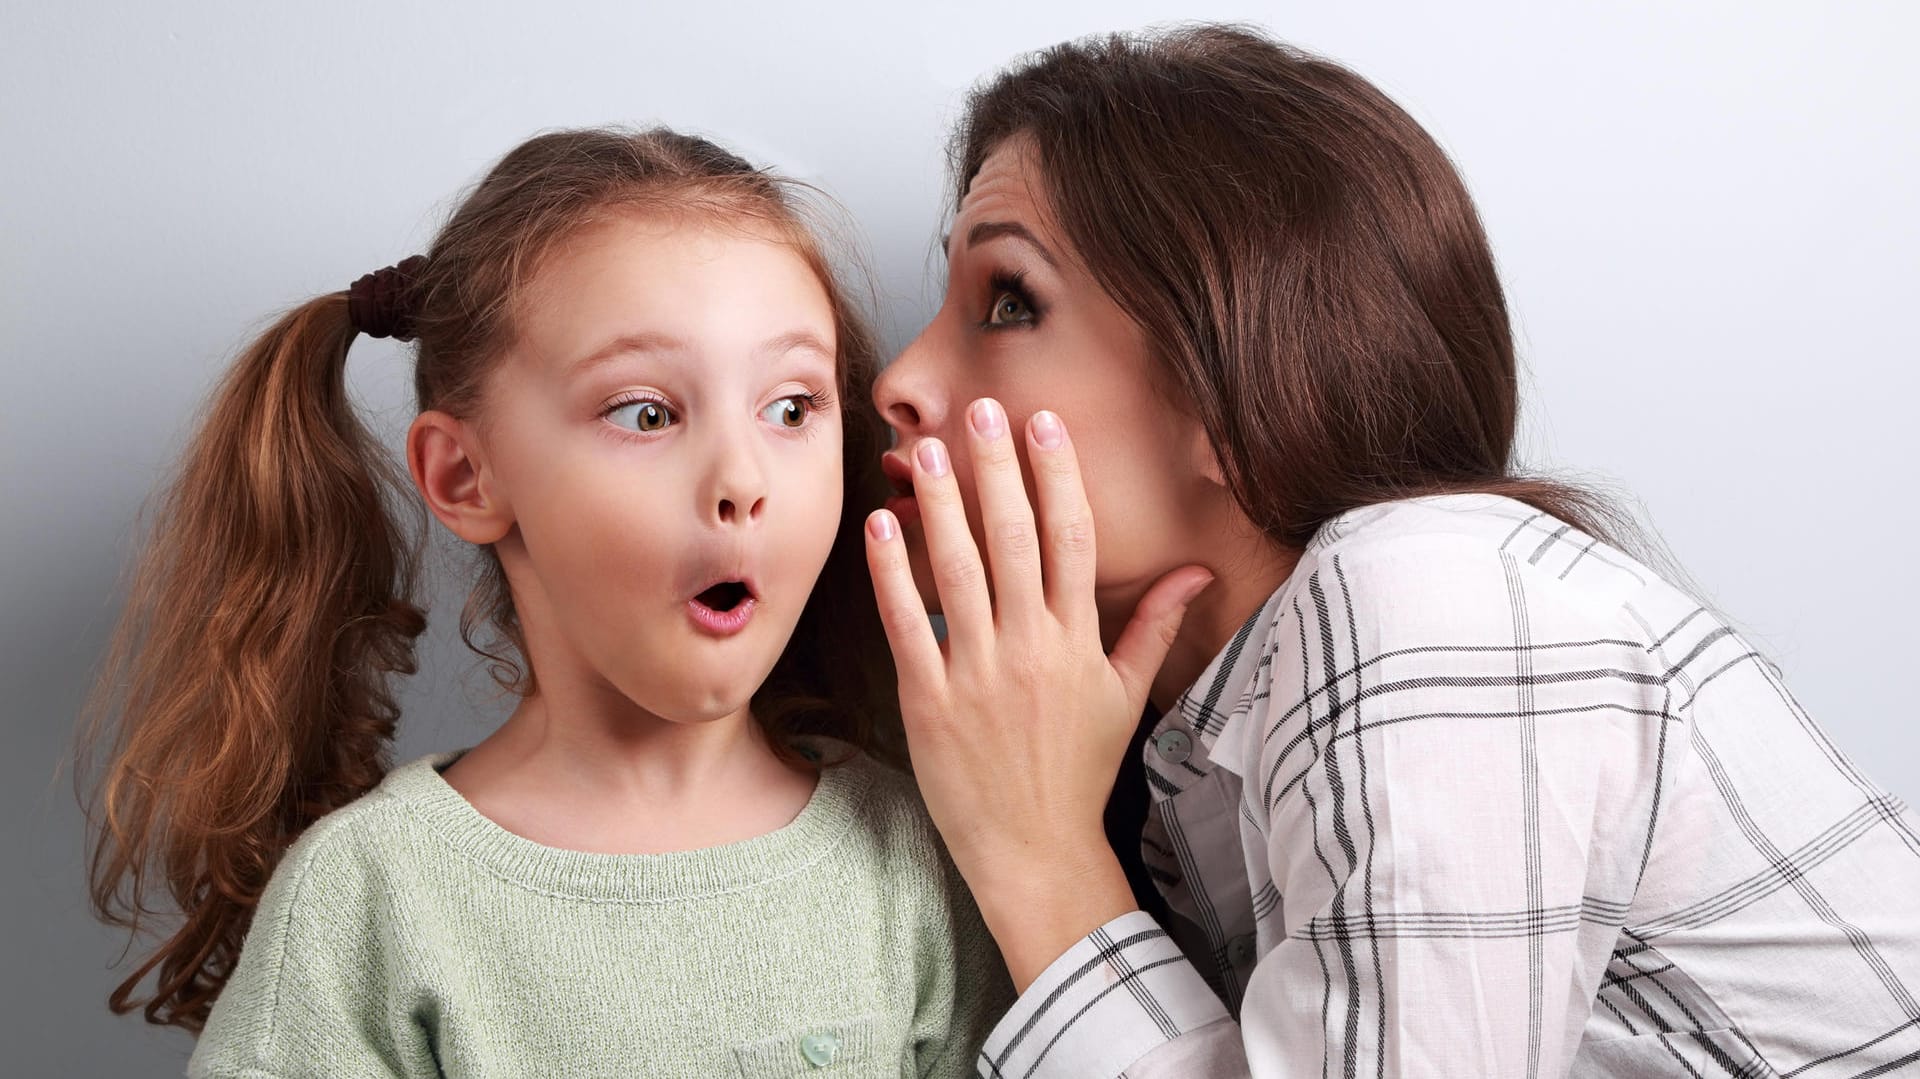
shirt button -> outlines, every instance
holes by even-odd
[[[1256,957],[1256,947],[1254,938],[1250,935],[1240,935],[1230,939],[1227,946],[1227,957],[1230,964],[1237,968],[1253,963]]]
[[[827,1033],[808,1034],[800,1040],[801,1053],[810,1065],[816,1068],[826,1067],[832,1063],[839,1047],[839,1041],[834,1035]]]
[[[1178,764],[1188,760],[1192,752],[1192,740],[1186,731],[1176,728],[1165,730],[1155,738],[1156,749],[1161,758],[1170,763]]]

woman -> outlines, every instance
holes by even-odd
[[[1601,500],[1512,470],[1516,377],[1509,319],[1482,228],[1458,175],[1432,139],[1379,91],[1346,70],[1236,29],[1203,28],[1058,46],[976,93],[961,128],[946,303],[876,385],[876,403],[899,439],[884,463],[900,495],[869,520],[869,556],[897,663],[912,752],[925,796],[1023,994],[989,1040],[979,1067],[990,1076],[1393,1075],[1881,1075],[1920,1062],[1920,843],[1913,814],[1857,772],[1788,697],[1776,670],[1725,624],[1606,539],[1627,533]],[[950,635],[937,644],[922,615],[937,603]]]

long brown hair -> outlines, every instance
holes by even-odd
[[[411,485],[361,425],[344,385],[345,358],[355,335],[345,291],[315,298],[284,315],[240,356],[217,389],[171,485],[160,497],[124,612],[83,724],[79,754],[92,826],[90,888],[96,914],[139,935],[162,885],[182,921],[109,995],[110,1008],[197,1032],[233,969],[253,911],[282,853],[313,822],[371,789],[383,776],[398,712],[390,676],[415,671],[414,642],[427,624],[414,592],[425,516]],[[877,343],[810,229],[815,202],[707,140],[657,129],[563,131],[536,136],[506,155],[452,213],[407,289],[418,407],[473,416],[486,374],[513,340],[517,306],[543,261],[580,229],[612,213],[656,209],[773,225],[825,283],[835,315],[846,462],[845,509],[836,543],[788,646],[752,703],[777,747],[801,731],[827,733],[872,749],[895,698],[860,534],[874,492],[879,426],[867,402]],[[505,576],[491,548],[485,548],[460,630],[505,686],[526,696],[538,692]]]
[[[1373,85],[1345,68],[1237,26],[1194,25],[1139,35],[1108,35],[1062,44],[1019,61],[971,95],[954,142],[955,209],[987,157],[1010,138],[1027,137],[1036,151],[1055,216],[1095,279],[1144,330],[1165,375],[1205,426],[1237,503],[1270,538],[1289,547],[1302,546],[1327,519],[1353,507],[1420,495],[1474,491],[1509,495],[1600,537],[1628,541],[1634,526],[1608,499],[1577,486],[1517,472],[1512,457],[1518,402],[1515,355],[1506,304],[1481,222],[1454,165],[1426,131]]]

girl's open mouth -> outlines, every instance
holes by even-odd
[[[689,616],[699,630],[717,636],[729,636],[740,631],[748,623],[757,604],[756,597],[747,582],[732,580],[719,582],[701,591],[688,601]]]

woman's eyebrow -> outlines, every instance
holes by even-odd
[[[1049,266],[1057,270],[1059,266],[1055,258],[1046,246],[1027,228],[1018,222],[1002,221],[988,221],[974,224],[966,234],[968,248],[998,239],[1009,238],[1019,240],[1032,247]],[[950,251],[951,232],[942,237],[942,253]]]

